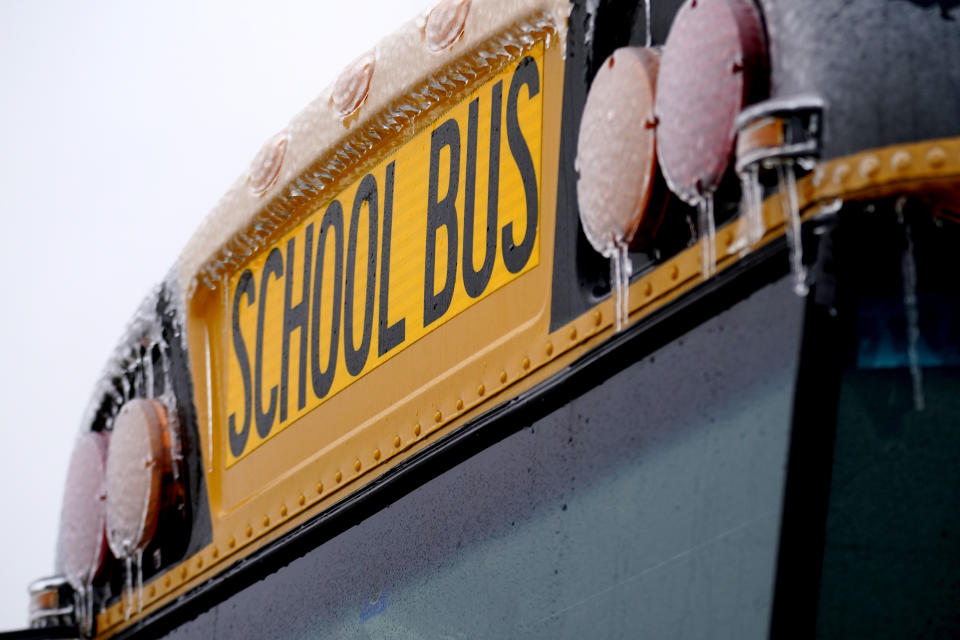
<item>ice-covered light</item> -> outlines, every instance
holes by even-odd
[[[371,50],[358,58],[350,64],[341,72],[332,89],[331,98],[335,110],[342,117],[347,117],[356,111],[367,98],[375,67],[376,59],[375,51]]]
[[[160,509],[163,472],[168,463],[169,441],[166,410],[160,402],[150,399],[139,398],[126,402],[115,419],[106,465],[106,521],[109,546],[115,555],[122,558],[146,547],[155,530]]]
[[[68,467],[57,542],[56,561],[57,568],[67,579],[74,588],[79,590],[89,585],[102,569],[106,558],[107,546],[105,527],[105,466],[107,451],[108,436],[101,432],[87,432],[81,434],[77,440]]]
[[[704,277],[712,275],[716,261],[713,210],[713,195],[729,165],[736,136],[735,119],[741,111],[767,84],[767,53],[761,16],[752,0],[687,0],[677,13],[664,48],[657,88],[656,111],[659,118],[658,157],[668,186],[685,201],[699,208],[699,233],[703,242],[702,268]]]
[[[580,216],[586,237],[597,251],[612,261],[611,287],[614,292],[616,328],[620,329],[625,324],[628,312],[627,293],[631,267],[627,252],[629,245],[648,245],[662,217],[663,202],[651,202],[656,174],[656,123],[653,112],[655,88],[659,65],[659,54],[651,48],[627,47],[617,50],[606,59],[593,80],[582,115],[577,148],[577,168],[579,175],[577,190]]]

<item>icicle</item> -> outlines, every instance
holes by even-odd
[[[632,271],[632,264],[629,257],[627,243],[620,239],[614,238],[608,254],[611,265],[611,288],[614,307],[615,329],[618,332],[625,328],[629,318],[629,284]]]
[[[910,224],[905,221],[902,210],[904,202],[902,198],[896,205],[899,221],[904,231],[905,245],[901,260],[901,265],[904,309],[907,323],[907,355],[912,384],[914,407],[916,411],[923,411],[925,407],[925,397],[919,355],[919,315],[916,291],[917,283],[916,265]]]
[[[133,572],[132,568],[133,560],[130,554],[124,555],[124,584],[122,600],[125,604],[125,619],[130,619],[134,613],[133,608]]]
[[[762,239],[766,231],[765,221],[763,215],[763,197],[759,177],[759,168],[755,165],[748,168],[741,176],[744,206],[744,216],[747,228],[747,243],[742,252],[746,253]]]
[[[92,591],[90,585],[84,584],[75,590],[75,615],[77,622],[80,636],[85,637],[89,637],[93,635],[92,623],[93,613]]]
[[[804,296],[808,294],[808,287],[806,283],[806,272],[803,262],[803,253],[800,217],[796,181],[793,163],[778,163],[779,188],[782,206],[785,219],[786,237],[790,254],[790,260],[794,281],[794,290],[797,295]]]
[[[143,553],[143,549],[138,549],[134,558],[136,577],[137,613],[142,612],[143,606],[143,573],[142,569]]]
[[[646,32],[645,47],[652,47],[652,38],[651,15],[651,0],[643,0],[644,4]]]
[[[697,203],[698,213],[698,233],[700,237],[702,251],[701,270],[704,281],[715,273],[716,259],[716,231],[714,215],[713,198],[712,194],[702,195]]]

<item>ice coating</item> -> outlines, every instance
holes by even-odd
[[[655,50],[637,47],[626,47],[614,51],[600,67],[591,85],[584,109],[579,132],[576,164],[578,172],[577,193],[581,222],[586,236],[595,250],[611,261],[611,288],[614,296],[615,326],[618,331],[626,325],[629,309],[629,279],[632,269],[627,249],[641,228],[639,244],[647,244],[659,221],[662,208],[651,212],[650,203],[656,172],[656,131],[653,113],[654,93],[660,56]]]
[[[118,558],[131,557],[146,546],[155,531],[160,503],[161,482],[167,455],[164,436],[167,426],[166,411],[158,401],[144,398],[136,398],[125,403],[115,419],[106,467],[106,509],[107,537],[111,549]]]
[[[269,202],[256,196],[238,179],[200,226],[178,258],[176,272],[182,306],[198,285],[215,288],[225,274],[240,266],[246,259],[280,233],[302,205],[323,193],[332,193],[356,175],[356,167],[375,157],[379,143],[386,137],[409,134],[418,116],[433,106],[464,94],[474,77],[487,70],[496,69],[532,47],[540,39],[565,43],[567,21],[571,6],[567,0],[473,0],[458,45],[434,53],[424,43],[423,18],[412,20],[377,45],[377,64],[363,108],[352,118],[344,121],[334,108],[330,88],[290,122],[286,155]]]
[[[790,257],[791,270],[794,283],[794,290],[797,295],[804,296],[808,293],[808,286],[806,282],[806,270],[803,263],[803,251],[801,229],[801,223],[794,163],[790,162],[780,162],[778,166],[779,190],[785,221],[785,231]]]
[[[925,407],[925,395],[923,385],[922,371],[920,366],[919,347],[920,332],[919,327],[919,311],[916,291],[917,287],[917,275],[911,226],[905,219],[903,212],[904,200],[900,199],[897,203],[898,220],[903,230],[905,243],[901,258],[901,267],[904,311],[906,318],[907,332],[908,364],[911,377],[913,402],[916,411],[923,411]]]
[[[617,49],[601,66],[591,86],[583,112],[578,139],[577,156],[578,179],[577,194],[581,220],[586,235],[594,249],[606,257],[612,257],[615,244],[622,242],[630,244],[642,222],[646,221],[656,170],[656,129],[653,125],[654,89],[660,57],[655,50],[635,47]]]
[[[368,94],[376,65],[376,53],[374,49],[362,55],[351,63],[343,70],[333,86],[331,93],[331,100],[335,109],[339,116],[344,117],[351,115],[363,104]]]
[[[88,587],[104,565],[107,551],[105,524],[105,465],[109,438],[105,433],[86,431],[77,438],[67,472],[57,544],[56,565],[74,589],[79,591]]]
[[[450,46],[463,35],[464,28],[471,4],[471,0],[441,0],[430,10],[426,20],[424,33],[427,45],[432,51],[439,51]]]
[[[699,199],[696,204],[698,212],[698,232],[701,238],[701,274],[704,279],[710,277],[715,273],[717,256],[716,251],[716,228],[714,214],[714,206],[713,195],[709,194]]]
[[[754,165],[745,170],[741,176],[741,184],[743,213],[747,226],[746,238],[742,249],[744,253],[754,246],[762,239],[766,232],[765,222],[763,216],[763,194],[759,176],[759,167]]]
[[[248,174],[248,185],[252,193],[259,196],[266,192],[276,181],[280,171],[286,151],[288,138],[287,132],[285,130],[278,133],[265,143],[252,162]]]

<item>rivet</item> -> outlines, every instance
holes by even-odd
[[[485,390],[485,385],[481,384],[477,386],[477,395],[480,396],[484,396],[485,394],[486,388]]]
[[[502,384],[506,383],[508,379],[508,375],[505,371],[501,371],[501,373],[499,379]]]
[[[878,159],[875,155],[871,154],[864,157],[861,161],[859,167],[859,171],[862,178],[867,179],[875,175],[878,171],[880,167],[880,163]]]
[[[522,360],[521,364],[523,369],[526,370],[530,368],[531,364],[529,357],[524,357]]]
[[[381,456],[381,452],[379,448],[376,448],[373,452],[373,458],[376,460],[380,460]]]
[[[184,566],[181,571],[181,579],[185,580],[187,578],[188,574],[188,567]]]
[[[670,275],[672,280],[676,280],[678,278],[679,274],[679,269],[677,265],[673,265],[671,269],[671,271]]]
[[[152,584],[149,588],[148,593],[149,597],[151,598],[155,597],[156,593],[156,588]]]
[[[361,460],[357,459],[354,464],[354,468],[356,472],[360,472],[362,465]]]
[[[281,504],[279,511],[281,517],[285,517],[287,515],[288,511],[288,510],[285,504]]]
[[[813,187],[820,187],[825,176],[826,172],[822,165],[818,165],[813,175]]]
[[[219,556],[219,551],[217,547],[213,547],[211,554],[214,559],[218,558]]]
[[[252,526],[248,524],[245,531],[247,538],[252,537],[253,533],[253,530]]]
[[[236,544],[235,538],[231,537],[228,542],[228,546],[231,548],[233,548],[237,545]]]
[[[318,482],[316,488],[317,494],[322,494],[322,493],[324,489],[324,485],[322,482]]]
[[[202,557],[198,557],[196,563],[198,569],[201,569],[203,566],[203,561]]]
[[[552,343],[548,342],[546,346],[545,350],[547,357],[552,356],[554,349]]]
[[[298,497],[298,502],[299,506],[304,506],[306,501],[305,495],[301,494]],[[319,486],[318,484],[318,490],[319,488],[322,492],[322,484],[320,484]]]
[[[331,96],[334,108],[341,117],[349,116],[361,106],[367,97],[374,70],[376,58],[374,51],[369,51],[358,58],[344,69],[334,84]]]
[[[435,414],[434,416],[434,420],[436,423],[440,423],[443,419],[442,412],[438,410]]]
[[[166,576],[164,580],[164,584],[165,588],[169,588],[171,585],[171,580],[170,575]]]
[[[569,332],[569,339],[572,341],[576,340],[578,336],[578,332],[576,327],[572,327]]]
[[[253,194],[259,196],[266,192],[277,180],[283,163],[288,142],[288,133],[284,130],[276,134],[266,142],[254,158],[248,171],[247,183],[250,190]]]
[[[840,164],[834,169],[833,176],[833,181],[836,185],[840,185],[844,183],[849,175],[851,170],[847,164]]]
[[[413,430],[415,435],[415,436],[419,436],[421,433],[421,425],[418,423],[416,423]]]
[[[645,285],[644,290],[644,295],[647,297],[651,296],[653,291],[652,283],[648,281]]]
[[[339,483],[342,481],[342,473],[339,471],[337,471],[335,475],[335,480],[338,484]]]
[[[464,405],[463,401],[462,399],[458,399],[456,403],[456,407],[457,411],[461,411],[463,409]]]
[[[462,36],[470,7],[470,0],[444,0],[436,5],[427,16],[425,28],[425,37],[428,47],[434,51],[439,51],[450,46]]]
[[[602,322],[602,313],[600,310],[596,310],[593,315],[594,325],[596,326],[600,326]]]
[[[904,150],[897,150],[891,157],[890,163],[892,168],[896,171],[902,171],[909,167],[912,161],[910,153]]]
[[[393,443],[395,448],[400,448],[402,441],[400,437],[401,436],[396,436]]]
[[[262,525],[267,528],[270,524],[270,517],[265,515],[262,520]]]
[[[934,168],[939,168],[946,162],[946,152],[940,147],[933,147],[928,151],[926,158],[929,165]]]
[[[734,241],[734,236],[732,232],[728,231],[724,236],[724,240],[725,246],[729,248],[729,247],[733,245]]]

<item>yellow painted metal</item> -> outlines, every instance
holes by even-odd
[[[550,378],[612,335],[613,303],[608,299],[551,333],[549,318],[555,224],[563,63],[558,45],[537,44],[537,61],[542,60],[541,85],[542,135],[538,168],[540,206],[538,259],[522,271],[505,277],[479,300],[467,300],[462,289],[435,331],[421,328],[414,345],[370,362],[353,384],[345,384],[283,427],[235,459],[229,458],[226,432],[230,408],[229,356],[230,302],[243,268],[229,276],[229,284],[212,292],[198,288],[188,310],[188,335],[195,394],[212,515],[213,543],[144,585],[144,613],[158,609],[231,564],[278,538],[473,418]],[[825,163],[798,182],[800,207],[806,220],[817,214],[819,203],[907,193],[958,192],[960,181],[960,137],[879,149]],[[669,304],[701,283],[700,246],[693,246],[666,261],[630,284],[630,323],[634,323]],[[718,273],[739,261],[747,227],[740,218],[717,230]],[[784,233],[784,214],[776,194],[762,203],[767,232],[760,245],[778,240]],[[97,614],[99,635],[109,635],[129,624],[120,602]],[[425,120],[423,131],[432,131],[443,118],[461,119],[467,101]],[[316,217],[307,219],[274,246],[285,252],[285,242]],[[260,275],[265,258],[262,253],[248,265]],[[355,185],[342,192],[345,211]],[[489,77],[481,79],[480,96],[490,86]],[[389,158],[371,170],[379,177]],[[423,247],[417,238],[410,238],[410,244]]]
[[[220,365],[216,371],[225,402],[219,409],[233,427],[235,446],[220,424],[218,445],[229,468],[288,427],[428,334],[539,265],[540,165],[542,134],[544,48],[542,43],[496,75],[330,201],[318,202],[310,215],[229,278],[225,308],[218,312],[221,324],[211,326],[211,349]],[[528,235],[532,243],[521,265],[510,263],[506,242],[521,246]],[[320,428],[325,439],[334,440],[346,434],[353,425],[328,421]],[[492,234],[488,235],[488,190],[492,176],[494,183]],[[298,309],[300,325],[285,329],[285,318],[291,308]],[[427,366],[421,382],[428,382],[433,366]],[[323,263],[313,267],[312,256],[322,256]],[[526,76],[518,72],[520,65],[534,73]],[[431,230],[428,218],[443,222]],[[467,271],[485,271],[471,279]],[[471,234],[471,247],[463,247]]]

